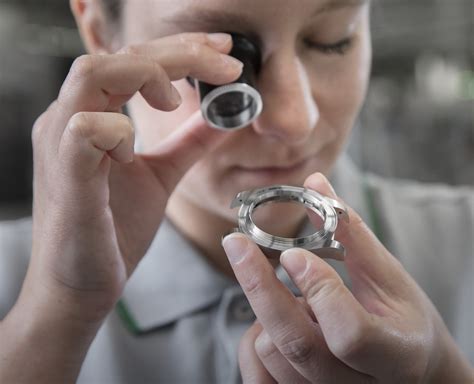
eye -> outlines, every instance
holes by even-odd
[[[328,54],[329,55],[334,54],[343,55],[349,50],[352,45],[354,39],[351,36],[342,40],[332,44],[318,43],[312,41],[307,38],[304,42],[309,48],[317,50],[324,54]]]

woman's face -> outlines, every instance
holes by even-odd
[[[369,74],[371,54],[368,2],[360,0],[198,0],[142,0],[124,2],[123,44],[143,42],[166,35],[190,31],[214,32],[227,31],[257,36],[261,44],[263,63],[256,85],[263,98],[263,112],[257,120],[246,128],[230,133],[219,147],[196,164],[183,179],[175,193],[187,202],[230,220],[234,219],[235,213],[229,209],[230,202],[237,192],[265,185],[280,184],[301,185],[306,177],[316,171],[328,173],[342,149],[363,102]],[[138,94],[129,104],[129,109],[139,135],[144,152],[172,132],[200,107],[196,90],[185,80],[174,82],[183,99],[182,105],[175,112],[163,112],[152,109]]]

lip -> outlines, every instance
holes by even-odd
[[[306,169],[308,164],[310,161],[310,157],[309,157],[287,166],[251,167],[235,166],[234,169],[239,175],[249,183],[253,185],[257,185],[275,183],[285,183],[292,182],[295,177],[300,175]]]
[[[279,166],[274,166],[254,167],[236,166],[236,169],[243,171],[250,172],[290,172],[299,168],[305,164],[308,160],[308,158],[303,159],[291,165]]]

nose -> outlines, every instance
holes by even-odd
[[[305,141],[314,129],[319,119],[319,112],[318,107],[312,96],[311,87],[305,68],[295,54],[290,51],[284,52],[280,51],[268,57],[263,64],[258,79],[258,87],[263,99],[263,111],[253,125],[255,132],[260,135],[283,141],[288,144],[298,144]]]

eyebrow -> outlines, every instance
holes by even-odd
[[[227,30],[234,27],[239,27],[239,29],[251,34],[255,27],[253,22],[246,15],[222,10],[214,10],[197,7],[187,8],[186,12],[179,12],[163,19],[164,22],[178,26],[197,29],[201,28],[220,27]],[[315,17],[321,14],[349,7],[355,7],[362,6],[371,0],[327,0],[315,12],[311,14],[311,18]]]
[[[358,7],[363,5],[369,2],[371,0],[328,0],[321,8],[317,9],[315,13],[313,13],[313,17],[321,13],[338,10],[338,9],[350,7]]]

